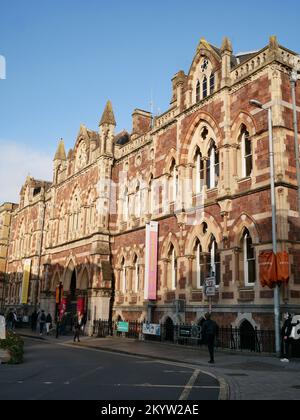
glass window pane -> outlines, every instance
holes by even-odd
[[[213,73],[210,77],[210,94],[213,94],[214,93],[215,85],[215,76]]]
[[[208,94],[207,89],[208,88],[207,83],[207,78],[205,77],[203,81],[203,98],[206,98]]]
[[[256,260],[252,260],[248,261],[248,282],[251,283],[255,283],[256,279],[255,261]]]

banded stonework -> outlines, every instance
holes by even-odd
[[[132,132],[115,133],[116,123],[111,102],[107,103],[97,132],[81,126],[73,149],[66,153],[63,140],[59,144],[54,160],[52,182],[44,182],[28,177],[21,191],[19,205],[11,208],[10,234],[5,269],[6,280],[5,306],[19,306],[24,260],[31,259],[31,276],[28,305],[29,312],[38,305],[55,314],[55,287],[62,282],[64,295],[74,312],[78,298],[84,298],[89,324],[95,319],[145,320],[151,315],[153,322],[198,322],[210,305],[203,289],[204,280],[213,272],[217,282],[217,293],[213,300],[213,309],[221,325],[240,325],[245,319],[258,328],[273,328],[273,292],[262,288],[259,280],[258,259],[261,252],[272,248],[269,156],[267,114],[250,106],[249,100],[254,99],[273,107],[278,248],[290,254],[290,283],[281,289],[282,309],[300,313],[300,236],[293,136],[293,125],[289,76],[298,55],[280,45],[274,36],[268,45],[260,51],[234,55],[230,40],[225,38],[220,49],[201,39],[187,75],[181,70],[172,79],[171,107],[161,115],[153,117],[149,112],[137,109],[133,113]],[[144,296],[145,250],[145,224],[152,220],[159,221],[158,265],[158,286],[157,301],[151,306]],[[184,312],[179,311],[176,301],[185,301]],[[297,100],[300,107],[300,90],[297,86]]]

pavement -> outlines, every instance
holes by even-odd
[[[220,384],[221,391],[219,400],[300,400],[300,359],[291,360],[290,363],[282,363],[279,359],[272,355],[248,353],[235,353],[217,349],[215,355],[215,365],[208,365],[209,356],[206,348],[193,347],[148,341],[137,340],[118,337],[97,338],[93,337],[81,337],[81,342],[74,345],[78,347],[90,348],[94,350],[113,352],[121,354],[127,354],[172,362],[179,364],[193,366],[216,377]],[[17,330],[17,333],[23,336],[52,342],[66,346],[74,346],[73,341],[70,336],[64,336],[57,339],[52,336],[40,336],[28,330]]]

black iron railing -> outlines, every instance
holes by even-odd
[[[147,341],[166,342],[190,346],[201,346],[205,345],[205,337],[202,336],[202,330],[200,326],[194,325],[174,325],[160,324],[160,336],[143,334],[143,323],[132,321],[128,322],[128,331],[124,332],[118,330],[118,326],[117,322],[113,322],[102,320],[94,321],[93,328],[93,335],[99,337],[116,336],[137,339],[143,339]],[[274,331],[253,329],[252,331],[246,331],[241,328],[225,327],[220,327],[216,339],[216,347],[222,349],[227,349],[235,351],[248,351],[258,353],[275,353],[275,335]]]

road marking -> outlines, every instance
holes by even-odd
[[[179,399],[180,401],[187,400],[189,396],[190,392],[194,385],[201,371],[198,369],[196,369],[191,377],[189,381],[185,387]]]
[[[218,389],[221,387],[217,386],[205,386],[185,385],[187,386],[181,385],[170,385],[158,384],[158,385],[146,383],[144,384],[115,384],[115,386],[121,387],[136,387],[155,388],[184,388],[189,390],[194,389]],[[104,386],[106,387],[110,385],[106,384],[102,384],[99,386]]]
[[[46,385],[50,385],[54,383],[53,382],[42,382]]]
[[[181,371],[167,370],[162,371],[165,373],[176,373],[185,374],[189,374],[192,372],[188,371]]]

